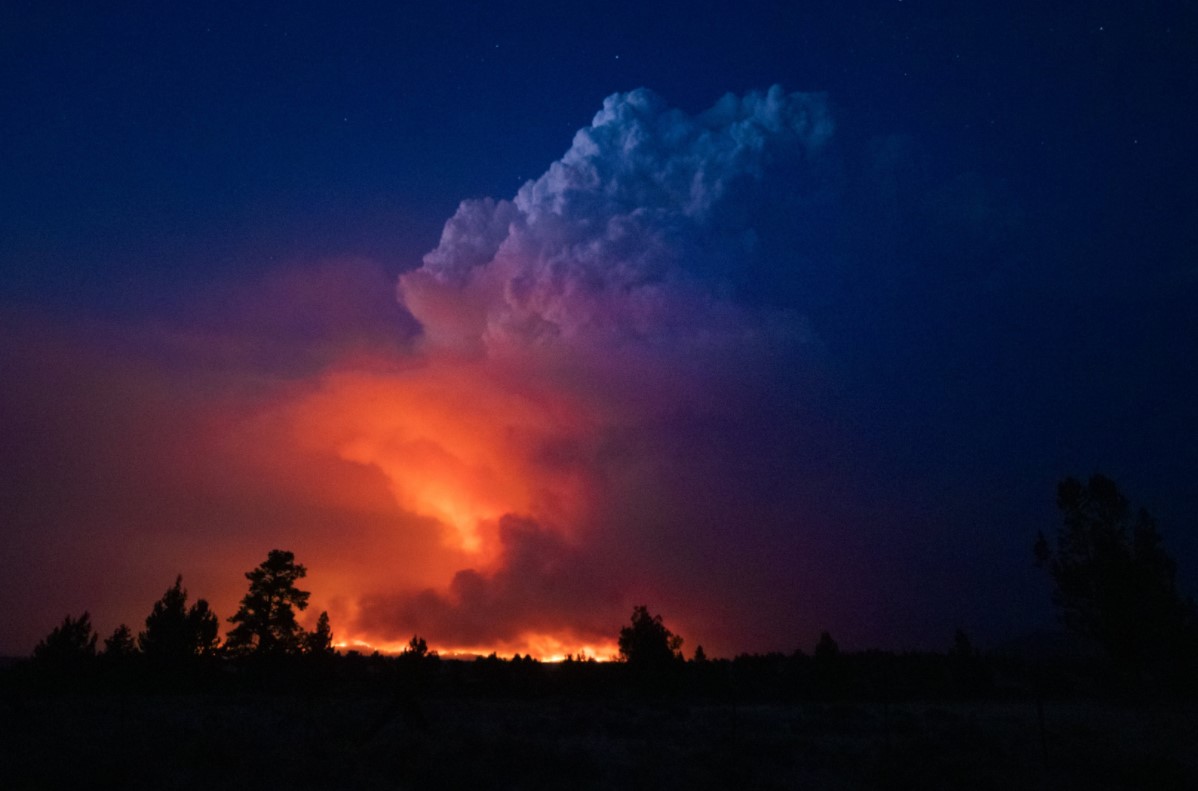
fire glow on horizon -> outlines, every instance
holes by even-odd
[[[429,646],[429,650],[446,659],[472,659],[494,655],[501,657],[528,656],[543,662],[556,663],[570,658],[576,661],[591,661],[606,662],[619,660],[616,642],[588,644],[572,640],[563,640],[560,635],[528,635],[519,642],[511,644],[457,647]],[[349,638],[335,640],[333,648],[343,653],[353,651],[367,655],[377,652],[386,656],[402,655],[411,648],[409,642],[383,642],[375,643]]]

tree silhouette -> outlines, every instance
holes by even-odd
[[[417,635],[414,635],[402,652],[402,655],[414,657],[416,659],[422,659],[430,653],[426,642],[424,638]]]
[[[177,661],[200,655],[212,655],[216,650],[218,642],[219,621],[204,599],[198,599],[191,608],[187,608],[188,591],[182,587],[182,576],[178,575],[175,582],[153,606],[152,612],[146,619],[146,630],[140,633],[138,640],[142,652],[153,661]]]
[[[1054,597],[1066,626],[1101,646],[1116,661],[1134,669],[1163,658],[1176,656],[1194,638],[1197,622],[1193,600],[1183,600],[1175,585],[1175,563],[1164,549],[1154,520],[1143,508],[1133,515],[1127,500],[1109,478],[1096,474],[1085,484],[1070,476],[1058,484],[1057,503],[1063,520],[1053,546],[1041,532],[1034,547],[1037,564],[1047,569],[1055,584]]]
[[[818,661],[829,661],[834,659],[839,656],[839,647],[828,631],[822,631],[814,650],[814,658]]]
[[[219,619],[211,609],[205,599],[198,599],[188,613],[188,623],[193,636],[196,653],[202,656],[211,656],[217,653],[219,646],[219,633],[220,623]]]
[[[327,611],[322,611],[318,619],[315,630],[307,635],[305,641],[305,652],[314,655],[328,655],[334,653],[333,636]]]
[[[680,649],[684,640],[666,628],[660,615],[652,616],[645,605],[634,607],[630,625],[621,628],[618,639],[619,653],[622,659],[632,667],[645,670],[657,670],[672,666],[676,661],[681,659]]]
[[[269,552],[267,559],[256,568],[245,575],[250,582],[249,592],[243,597],[239,609],[229,620],[236,625],[227,635],[226,646],[232,653],[300,653],[305,645],[305,634],[296,621],[296,610],[305,610],[310,593],[296,588],[296,581],[306,576],[306,567],[295,562],[293,552],[274,549]]]
[[[425,639],[414,634],[408,644],[399,655],[398,659],[402,667],[414,668],[435,665],[440,661],[439,655],[434,651],[430,650]]]
[[[838,644],[829,631],[822,631],[813,651],[813,681],[815,694],[820,697],[834,699],[845,694],[849,679],[849,672]]]
[[[36,661],[54,665],[70,665],[95,657],[98,636],[93,630],[89,614],[86,610],[78,619],[66,616],[61,624],[53,629],[34,649],[33,656]]]
[[[104,640],[104,657],[119,659],[130,657],[137,653],[137,646],[131,628],[122,622],[114,631],[111,636]]]

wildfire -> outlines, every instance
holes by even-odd
[[[529,656],[543,662],[562,662],[568,657],[576,659],[593,659],[597,661],[611,661],[618,655],[615,641],[606,642],[601,640],[581,640],[565,635],[539,634],[526,634],[515,640],[497,645],[445,646],[430,646],[431,650],[446,658],[470,658],[495,654],[502,657],[508,657],[516,655]],[[354,650],[364,654],[376,652],[385,655],[399,655],[408,648],[408,641],[391,641],[351,636],[334,641],[334,647],[343,652]]]

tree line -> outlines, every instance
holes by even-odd
[[[1054,584],[1053,598],[1064,626],[1095,654],[1101,656],[1120,685],[1154,687],[1161,690],[1183,688],[1193,692],[1198,684],[1198,609],[1192,597],[1184,595],[1176,582],[1176,563],[1166,551],[1154,517],[1144,508],[1134,509],[1112,479],[1097,473],[1084,482],[1070,476],[1057,485],[1057,504],[1062,519],[1053,541],[1040,532],[1034,546],[1035,562],[1047,571]]]
[[[1066,477],[1056,488],[1061,524],[1052,540],[1040,531],[1034,545],[1034,561],[1046,570],[1054,585],[1053,599],[1079,650],[1065,658],[1038,659],[1035,668],[1003,656],[983,657],[959,629],[945,653],[842,652],[828,631],[823,632],[812,653],[741,655],[732,660],[709,659],[700,645],[688,661],[682,655],[683,640],[645,606],[637,606],[618,634],[619,664],[602,670],[592,658],[568,656],[557,676],[579,687],[617,682],[644,690],[717,690],[734,686],[780,696],[859,695],[882,689],[906,689],[912,694],[993,694],[1017,677],[1024,688],[1089,691],[1101,688],[1198,693],[1198,607],[1176,584],[1176,564],[1165,549],[1154,519],[1144,510],[1135,511],[1111,479],[1096,474],[1085,482]],[[282,660],[292,658],[337,665],[341,680],[385,676],[393,669],[405,678],[480,689],[517,689],[547,683],[541,663],[530,657],[479,657],[468,672],[458,663],[443,664],[422,638],[415,635],[401,656],[394,658],[335,652],[328,613],[322,611],[312,632],[300,627],[296,613],[307,609],[310,594],[297,586],[307,572],[290,551],[276,550],[245,576],[249,583],[223,643],[219,637],[220,620],[202,597],[189,605],[181,574],[154,605],[139,634],[122,623],[103,643],[102,654],[87,611],[77,618],[67,616],[33,651],[35,666],[67,670],[100,656],[116,662],[136,660],[165,668],[218,659]]]
[[[304,565],[296,563],[293,552],[271,549],[265,561],[245,575],[250,587],[230,621],[233,625],[222,644],[219,636],[220,620],[203,597],[189,605],[181,574],[154,605],[145,620],[145,629],[135,636],[129,626],[121,623],[104,642],[103,656],[114,659],[128,658],[139,654],[152,662],[169,664],[199,658],[287,655],[325,655],[333,653],[332,632],[328,612],[321,612],[314,630],[306,631],[297,622],[296,611],[307,609],[310,593],[299,588],[296,583],[308,574]],[[34,648],[33,660],[46,665],[67,665],[95,656],[98,637],[91,625],[89,611],[74,619],[69,615]]]

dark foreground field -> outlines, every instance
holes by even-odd
[[[805,703],[754,705],[682,701],[452,698],[423,700],[357,696],[188,696],[10,696],[0,703],[0,785],[9,789],[116,787],[169,788],[377,789],[388,788],[894,788],[933,789],[1198,788],[1198,719],[1192,706],[1067,702],[1044,705],[1043,729],[1035,703]]]

